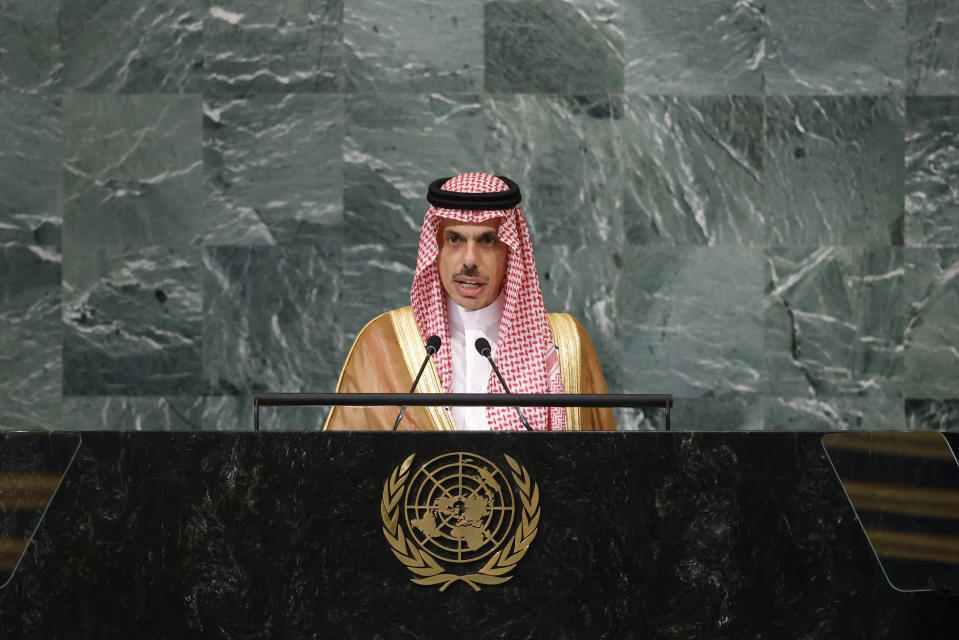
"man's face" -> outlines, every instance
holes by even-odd
[[[480,223],[465,223],[447,219],[441,220],[438,235],[439,254],[438,261],[441,281],[447,293],[455,303],[469,310],[482,309],[495,301],[500,292],[506,270],[508,247],[498,239],[499,217]]]

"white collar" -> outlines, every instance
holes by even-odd
[[[478,330],[494,339],[498,336],[498,328],[501,318],[506,297],[502,293],[490,304],[479,310],[469,310],[456,304],[451,298],[447,297],[447,309],[450,329],[455,331]]]

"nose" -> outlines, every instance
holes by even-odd
[[[465,249],[463,256],[464,266],[471,267],[475,266],[477,264],[476,259],[476,244],[472,241],[467,241]]]

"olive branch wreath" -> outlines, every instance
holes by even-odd
[[[399,467],[394,469],[390,477],[384,485],[381,503],[381,515],[384,526],[383,532],[395,556],[414,574],[421,577],[410,579],[414,583],[425,586],[440,585],[439,591],[443,591],[456,581],[464,581],[476,591],[480,591],[480,585],[492,585],[501,584],[511,579],[510,572],[525,555],[537,533],[540,516],[538,485],[532,481],[526,469],[508,456],[504,456],[512,471],[514,481],[520,490],[523,512],[521,521],[512,538],[502,549],[494,553],[478,572],[463,575],[450,573],[429,554],[418,549],[413,541],[408,539],[399,523],[400,508],[399,504],[415,454],[411,454]]]

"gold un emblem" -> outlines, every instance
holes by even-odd
[[[512,577],[510,573],[526,553],[536,534],[540,516],[538,487],[531,479],[526,469],[507,455],[502,455],[510,469],[512,482],[492,461],[472,453],[456,452],[435,457],[410,474],[415,453],[395,469],[384,485],[381,506],[384,533],[395,556],[417,577],[410,579],[417,584],[427,586],[438,585],[441,592],[457,581],[463,581],[477,591],[484,585],[502,584]]]

